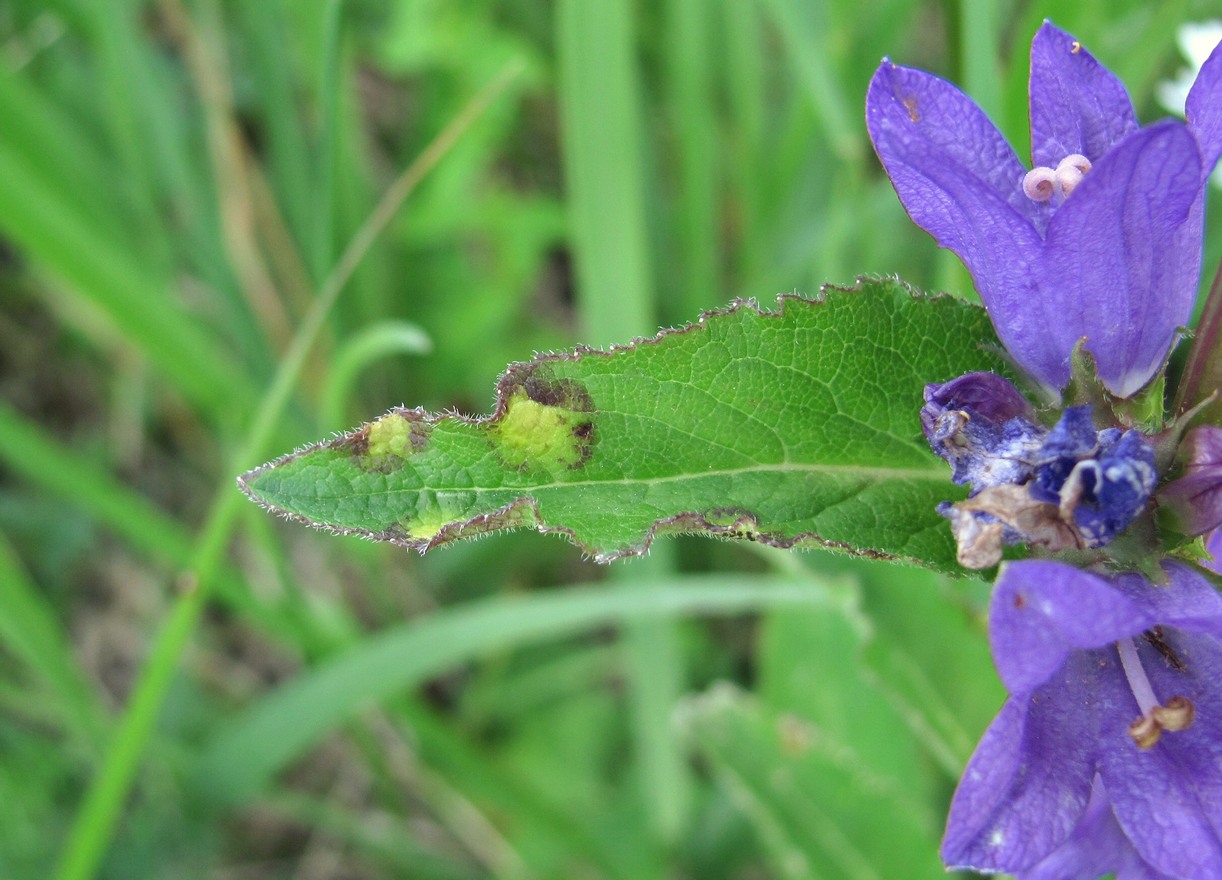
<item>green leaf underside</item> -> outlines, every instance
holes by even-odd
[[[825,288],[815,300],[783,295],[775,312],[742,301],[686,327],[606,352],[584,349],[512,365],[498,382],[496,412],[483,420],[399,408],[345,436],[296,452],[245,474],[239,483],[256,501],[283,514],[343,533],[355,533],[424,551],[447,542],[510,527],[562,533],[602,561],[643,552],[655,534],[702,532],[785,547],[814,544],[956,570],[953,540],[935,505],[964,496],[923,440],[918,419],[923,386],[975,370],[1006,371],[985,311],[950,297],[927,297],[894,280],[864,280],[851,290]]]

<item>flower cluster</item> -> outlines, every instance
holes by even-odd
[[[1054,551],[1095,548],[1106,546],[1142,512],[1155,486],[1154,448],[1138,430],[1094,429],[1091,406],[1068,407],[1051,431],[1036,422],[1033,408],[1009,380],[989,373],[971,373],[947,383],[927,385],[921,422],[933,450],[952,465],[954,482],[972,486],[972,495],[967,501],[939,508],[950,520],[959,546],[959,563],[974,569],[990,567],[1000,562],[1003,544],[1025,543]]]
[[[1222,46],[1213,51],[1186,97],[1186,123],[1167,121],[1141,128],[1123,85],[1070,35],[1045,22],[1032,41],[1030,78],[1032,167],[1028,170],[981,110],[958,89],[937,77],[883,60],[868,89],[866,122],[878,155],[911,219],[964,260],[1005,349],[1043,400],[1065,390],[1080,363],[1090,363],[1106,392],[1089,404],[1041,414],[1015,384],[997,375],[975,373],[927,386],[920,421],[932,449],[951,465],[953,481],[971,487],[967,500],[945,506],[964,566],[984,569],[1000,562],[1005,545],[1023,543],[1045,558],[1003,564],[990,604],[989,632],[994,661],[1010,696],[980,742],[952,802],[941,855],[950,867],[1016,874],[1024,880],[1069,880],[1113,873],[1119,878],[1222,878],[1222,596],[1201,569],[1162,557],[1159,531],[1169,520],[1182,536],[1204,535],[1222,526],[1222,429],[1206,426],[1189,431],[1177,458],[1178,480],[1165,479],[1182,424],[1150,437],[1124,423],[1122,403],[1148,388],[1156,401],[1168,355],[1190,317],[1201,268],[1205,183],[1222,151]],[[1142,564],[1113,550],[1136,533]],[[1214,531],[1208,547],[1222,552],[1222,532]],[[1078,564],[1050,558],[1069,550]]]

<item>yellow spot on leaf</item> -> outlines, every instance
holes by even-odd
[[[583,463],[587,454],[590,430],[590,414],[562,407],[544,404],[530,398],[523,389],[518,389],[509,398],[506,411],[496,426],[500,454],[503,460],[512,467],[537,466],[553,471],[575,467]]]
[[[415,540],[427,541],[436,536],[449,521],[442,513],[441,509],[433,508],[417,515],[414,519],[405,523],[409,537]]]
[[[371,457],[376,459],[390,456],[405,457],[411,453],[410,421],[397,412],[392,412],[370,424],[368,431],[368,452]]]

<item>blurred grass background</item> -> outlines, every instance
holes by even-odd
[[[660,545],[649,558],[600,569],[558,538],[503,534],[424,557],[278,522],[243,500],[232,482],[242,469],[403,404],[485,413],[503,365],[540,351],[644,336],[738,297],[809,291],[865,273],[898,273],[918,286],[972,295],[963,270],[906,220],[866,141],[861,109],[867,79],[883,54],[963,83],[1026,154],[1026,45],[1044,16],[1071,30],[1128,82],[1145,119],[1157,118],[1153,86],[1180,66],[1174,28],[1222,12],[1217,0],[1038,2],[879,0],[555,0],[3,0],[0,28],[0,877],[88,878],[798,878],[941,877],[935,846],[956,775],[1001,699],[982,634],[984,585],[816,553],[788,554],[691,538]]]

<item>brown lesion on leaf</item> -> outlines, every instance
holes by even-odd
[[[427,448],[432,425],[427,413],[419,409],[395,408],[380,418],[364,425],[359,429],[326,445],[347,451],[362,470],[385,473],[394,469],[402,460]]]
[[[768,538],[761,530],[758,515],[742,507],[724,507],[711,510],[699,517],[702,527],[697,530],[726,538],[745,541],[769,543]]]
[[[918,101],[915,95],[910,95],[903,98],[902,102],[908,113],[910,120],[914,123],[919,122],[921,117],[918,111]]]
[[[462,539],[478,537],[495,532],[537,526],[538,522],[537,510],[532,499],[521,498],[497,510],[445,525],[430,539],[416,547],[421,553],[440,545]]]
[[[489,431],[489,441],[505,465],[523,470],[535,466],[551,472],[579,469],[589,460],[596,442],[595,409],[592,397],[582,384],[570,378],[556,378],[546,360],[511,366],[498,385],[498,409]]]
[[[498,416],[503,413],[505,401],[520,390],[529,399],[541,405],[561,408],[576,412],[593,413],[595,409],[593,400],[586,388],[580,382],[566,377],[558,378],[554,375],[553,362],[557,359],[569,356],[557,355],[543,355],[530,362],[512,364],[502,376],[497,384]]]

